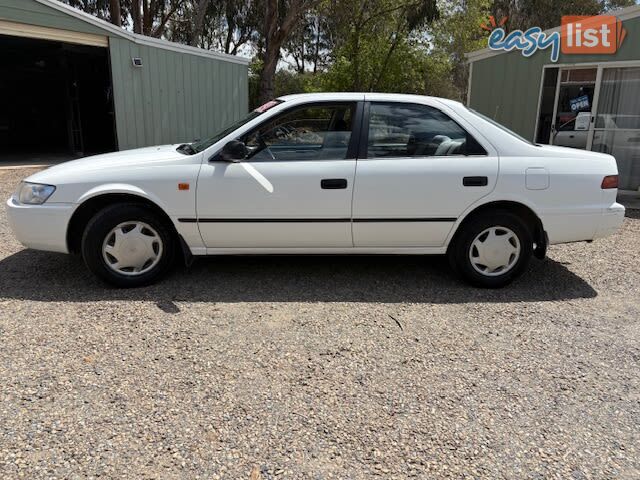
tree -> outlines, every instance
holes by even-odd
[[[210,2],[209,0],[199,0],[196,10],[195,19],[191,33],[191,37],[189,43],[192,46],[196,46],[199,44],[200,38],[202,34],[205,16],[207,12],[207,8]]]
[[[260,75],[260,101],[265,102],[274,97],[274,78],[277,65],[281,55],[281,50],[295,26],[302,16],[303,12],[313,8],[318,4],[320,0],[287,0],[283,1],[273,0],[264,0],[264,21],[261,33],[264,44],[261,52],[262,68]]]
[[[122,0],[62,0],[66,3],[73,7],[119,26],[126,24],[128,10],[122,6]]]
[[[508,17],[507,27],[509,31],[517,29],[524,30],[536,26],[545,29],[552,28],[560,25],[562,15],[597,15],[609,9],[635,4],[634,0],[512,0],[494,0],[490,9],[492,14],[497,19]]]
[[[603,12],[606,12],[635,5],[637,4],[637,0],[605,0],[601,2],[603,5]]]
[[[122,14],[121,9],[120,0],[110,0],[110,21],[115,25],[121,27],[122,25]]]
[[[162,37],[166,30],[168,23],[173,19],[176,12],[187,2],[192,0],[62,0],[70,5],[119,26],[131,26],[135,33],[156,37]]]
[[[397,92],[401,83],[406,89],[410,78],[415,79],[415,72],[424,66],[417,58],[427,51],[427,41],[422,33],[425,26],[439,16],[435,0],[360,0],[356,2],[348,0],[338,0],[329,6],[327,14],[331,20],[329,26],[330,48],[332,52],[332,65],[329,69],[332,84],[343,84],[344,89],[356,91],[364,90],[371,91],[391,88]],[[344,84],[344,78],[350,78],[350,84]],[[419,89],[414,83],[413,91]]]
[[[131,0],[131,13],[133,25],[133,31],[138,34],[142,34],[142,28],[141,5],[141,0]]]
[[[85,12],[96,16],[119,26],[128,26],[130,20],[133,31],[136,33],[154,37],[162,37],[167,29],[168,23],[174,19],[176,13],[182,8],[184,4],[194,0],[61,0],[68,4]]]
[[[486,33],[480,28],[480,24],[488,18],[491,4],[490,0],[446,0],[441,5],[442,14],[438,22],[430,26],[429,32],[433,48],[432,53],[434,57],[439,58],[442,63],[448,63],[449,69],[447,76],[453,88],[448,96],[464,101],[466,100],[468,75],[468,66],[466,62],[465,54],[485,47],[487,40]]]
[[[165,36],[173,41],[203,48],[217,50],[230,54],[236,54],[241,47],[249,43],[258,44],[257,32],[260,28],[262,19],[260,14],[262,10],[257,2],[249,0],[191,0],[184,1],[165,30]]]
[[[300,74],[310,71],[316,73],[327,66],[327,61],[328,47],[326,34],[327,28],[327,21],[326,16],[319,10],[315,9],[305,13],[302,17],[284,45],[285,57],[290,66]]]
[[[258,34],[262,24],[262,6],[260,2],[249,0],[223,0],[216,3],[216,8],[212,9],[207,21],[208,38],[206,48],[216,48],[228,54],[237,54],[239,48],[250,43],[257,45],[259,41]]]

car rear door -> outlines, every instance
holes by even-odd
[[[203,165],[198,181],[197,206],[199,228],[204,242],[209,249],[224,248],[297,248],[352,247],[351,216],[351,204],[354,184],[358,132],[361,124],[362,102],[338,101],[296,105],[267,120],[241,138],[251,152],[248,158],[238,163],[229,163],[215,159]]]
[[[353,237],[355,247],[435,247],[443,245],[457,218],[472,204],[492,191],[496,183],[498,171],[498,153],[459,115],[445,105],[438,102],[428,103],[386,102],[372,101],[365,104],[364,114],[365,122],[357,168],[353,205]]]

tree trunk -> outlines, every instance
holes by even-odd
[[[319,16],[316,16],[316,36],[314,56],[313,65],[313,73],[316,74],[317,72],[319,57],[319,53],[320,37],[321,33],[320,28],[320,23]]]
[[[301,40],[301,66],[299,70],[299,73],[304,73],[305,71],[305,47],[304,28],[302,31],[300,42]]]
[[[120,27],[122,26],[121,17],[121,11],[120,0],[110,0],[110,19],[111,23],[115,25]]]
[[[278,0],[265,0],[265,7],[264,33],[265,45],[263,63],[263,67],[260,75],[259,90],[259,103],[263,104],[272,99],[274,95],[274,82],[275,72],[280,52],[281,43],[277,43],[278,21]]]
[[[197,5],[196,14],[194,23],[191,34],[190,45],[193,46],[198,46],[200,39],[203,30],[204,20],[209,2],[209,0],[200,0]]]
[[[280,51],[283,44],[291,32],[303,9],[313,8],[320,0],[292,0],[286,15],[279,26],[278,4],[278,0],[266,0],[265,7],[264,39],[265,43],[263,59],[263,67],[260,76],[259,89],[259,100],[261,104],[274,98],[274,80],[276,68],[280,57]]]
[[[229,28],[226,35],[225,39],[224,48],[224,53],[225,53],[229,54],[231,47],[232,36],[232,32],[230,28]]]
[[[260,76],[259,93],[260,91],[259,100],[259,104],[261,105],[274,98],[275,94],[274,82],[276,69],[279,58],[279,49],[274,53],[269,51],[265,52],[265,57],[262,71]]]
[[[399,42],[399,34],[396,34],[386,55],[381,68],[379,68],[379,72],[377,76],[370,84],[369,91],[378,91],[379,86],[382,79],[387,70],[388,64]]]
[[[131,5],[132,13],[131,11],[133,26],[134,33],[141,34],[142,32],[142,28],[141,5],[141,0],[132,0]]]
[[[355,35],[354,44],[352,55],[353,71],[353,80],[352,91],[361,91],[360,80],[360,37],[361,31],[363,30],[365,22],[364,18],[367,2],[363,1],[361,3],[354,30],[352,35]]]
[[[153,13],[148,3],[148,0],[142,0],[142,8],[143,12],[142,15],[142,33],[147,36],[151,36],[151,31],[153,24]]]

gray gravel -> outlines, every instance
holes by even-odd
[[[181,268],[160,285],[132,291],[109,289],[89,275],[77,257],[24,250],[9,233],[4,212],[0,216],[0,478],[256,479],[289,478],[426,478],[585,479],[640,478],[640,214],[633,213],[616,236],[598,242],[552,247],[545,262],[534,261],[530,272],[506,290],[490,291],[468,288],[453,278],[443,259],[402,258],[221,258],[199,261],[189,270]],[[0,171],[0,198],[5,199],[27,171]]]

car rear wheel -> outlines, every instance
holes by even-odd
[[[519,216],[507,211],[493,211],[479,214],[463,224],[449,251],[449,259],[455,271],[470,284],[480,287],[489,288],[498,288],[506,285],[522,274],[529,262],[533,251],[533,236],[525,222]]]
[[[174,237],[170,229],[155,213],[143,206],[135,204],[116,204],[105,208],[99,212],[90,220],[85,229],[82,241],[82,254],[87,267],[100,278],[113,285],[120,287],[136,287],[150,284],[158,280],[173,263],[174,253]]]

